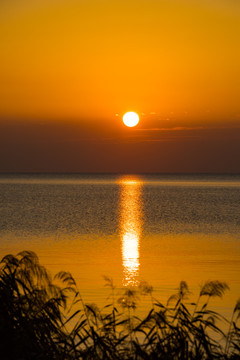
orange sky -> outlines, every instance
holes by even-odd
[[[177,172],[189,171],[226,172],[240,172],[240,24],[240,2],[235,0],[51,0],[6,0],[0,2],[0,148],[1,152],[0,171],[54,171]],[[122,125],[121,117],[129,109],[140,113],[140,123],[135,129],[127,129]]]

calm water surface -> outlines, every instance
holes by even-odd
[[[220,310],[228,311],[240,296],[240,176],[234,175],[223,176],[169,175],[124,176],[116,175],[0,175],[0,256],[25,250],[33,250],[39,255],[41,263],[54,273],[61,270],[73,272],[85,302],[95,302],[101,306],[106,303],[108,291],[104,286],[103,274],[112,277],[119,289],[128,286],[137,286],[140,280],[145,280],[152,284],[155,290],[155,296],[163,302],[175,291],[180,281],[185,279],[196,298],[200,284],[207,280],[219,280],[228,282],[231,290],[223,299],[215,301],[214,305]],[[139,306],[148,307],[148,299],[142,299]]]

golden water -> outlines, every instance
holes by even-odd
[[[113,278],[120,297],[121,289],[128,287],[137,287],[141,280],[145,280],[154,286],[154,296],[164,303],[175,290],[181,280],[186,280],[193,293],[189,301],[195,301],[200,286],[204,281],[217,279],[228,283],[231,289],[222,299],[214,300],[214,305],[217,310],[229,314],[240,294],[240,227],[239,223],[240,205],[240,185],[239,178],[214,179],[204,178],[170,178],[134,176],[55,176],[5,177],[0,179],[1,201],[0,255],[13,254],[26,249],[35,251],[39,255],[41,263],[54,273],[61,270],[70,271],[76,279],[84,300],[91,303],[95,302],[100,306],[106,305],[109,290],[104,287],[103,274]],[[139,302],[139,307],[143,310],[151,305],[148,298],[142,298]]]

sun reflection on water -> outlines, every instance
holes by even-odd
[[[120,215],[120,231],[122,243],[121,245],[122,249],[122,259],[124,276],[123,281],[123,286],[132,286],[137,285],[138,281],[140,262],[139,250],[140,246],[140,239],[142,227],[142,212],[141,197],[142,181],[137,177],[131,177],[122,177],[119,181],[121,188]]]

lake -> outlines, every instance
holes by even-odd
[[[88,303],[97,303],[100,307],[106,304],[109,291],[104,285],[103,275],[113,278],[119,292],[126,287],[137,287],[140,281],[145,280],[154,287],[154,296],[164,303],[175,292],[181,280],[186,280],[192,292],[191,299],[196,300],[200,285],[207,280],[218,280],[227,282],[230,288],[222,300],[213,300],[213,306],[228,316],[240,294],[240,175],[113,175],[47,174],[1,174],[0,182],[0,257],[9,253],[16,254],[23,250],[32,250],[36,252],[41,262],[53,273],[63,270],[70,271],[76,280],[83,298]],[[148,298],[142,298],[139,302],[139,308],[143,310],[149,306]]]

